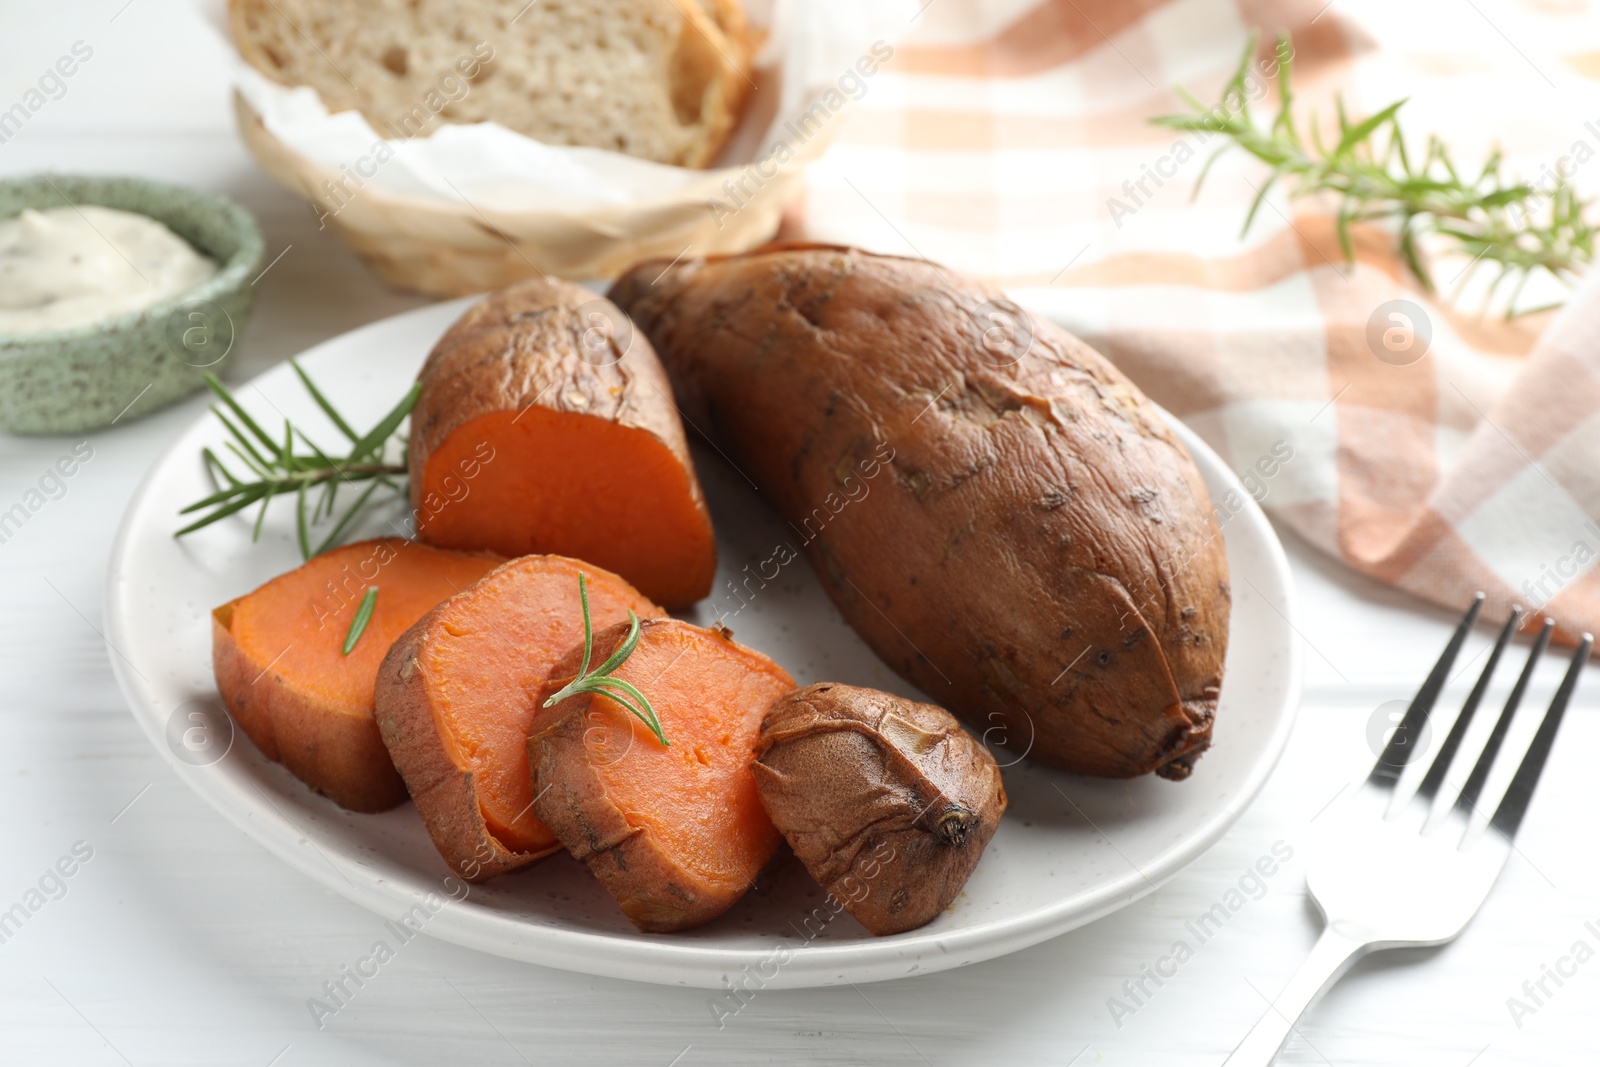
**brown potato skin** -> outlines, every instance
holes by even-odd
[[[468,309],[437,342],[418,375],[423,386],[412,412],[408,448],[409,492],[415,515],[439,509],[426,499],[423,472],[429,457],[455,429],[483,415],[535,406],[559,412],[591,416],[647,432],[661,442],[686,472],[688,489],[709,537],[711,522],[673,399],[672,387],[650,343],[607,298],[573,283],[543,277],[527,279],[494,293]],[[714,538],[711,551],[692,574],[685,574],[682,591],[641,590],[668,606],[684,606],[708,595],[715,572]],[[611,324],[611,347],[603,357],[587,356],[582,343],[596,313]]]
[[[409,469],[420,472],[427,457],[454,429],[482,415],[536,404],[552,410],[604,417],[621,424],[648,431],[665,443],[692,471],[682,425],[673,409],[671,385],[648,339],[634,332],[623,353],[587,360],[582,338],[591,325],[577,310],[587,303],[610,311],[607,317],[627,331],[626,319],[604,296],[562,279],[531,278],[491,294],[467,310],[436,343],[418,376],[426,384],[411,414]],[[413,506],[418,506],[419,485],[412,481]]]
[[[307,785],[347,809],[368,814],[393,808],[408,799],[405,784],[395,769],[372,717],[360,718],[293,689],[268,670],[269,664],[255,661],[241,650],[231,630],[234,600],[212,611],[213,665],[219,692],[235,722],[268,759],[282,764]]]
[[[752,769],[764,807],[795,853],[819,884],[871,933],[882,936],[917,928],[939,916],[961,890],[997,829],[1007,802],[1000,771],[992,755],[944,709],[875,690],[820,682],[794,691],[776,700],[765,717]]]
[[[790,522],[834,603],[884,662],[985,735],[1047,765],[1090,775],[1186,777],[1210,740],[1227,642],[1230,600],[1224,544],[1198,470],[1151,403],[1107,361],[1061,328],[1035,317],[1031,347],[1009,363],[986,349],[978,312],[1001,292],[920,261],[827,246],[779,244],[742,256],[637,265],[610,292],[660,352],[687,419],[727,452]]]
[[[477,883],[520,868],[558,850],[559,846],[536,852],[518,852],[504,846],[489,829],[480,807],[472,772],[460,769],[452,760],[436,726],[421,673],[415,669],[418,647],[427,635],[432,612],[395,640],[381,666],[376,684],[377,726],[394,765],[407,767],[411,780],[410,794],[435,845],[451,870],[465,881]]]

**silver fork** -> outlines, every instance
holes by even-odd
[[[1370,772],[1316,818],[1316,835],[1306,848],[1308,888],[1326,920],[1325,929],[1302,966],[1223,1067],[1263,1067],[1274,1060],[1301,1015],[1361,956],[1387,948],[1441,945],[1455,938],[1479,909],[1504,866],[1593,640],[1585,633],[1534,737],[1486,828],[1468,836],[1476,806],[1534,668],[1549,643],[1553,623],[1547,620],[1464,787],[1444,818],[1428,819],[1436,798],[1520,616],[1515,608],[1496,640],[1487,663],[1416,792],[1405,804],[1395,805],[1396,786],[1458,654],[1481,609],[1484,595],[1479,593]]]

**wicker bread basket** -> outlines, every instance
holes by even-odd
[[[312,201],[321,216],[387,284],[438,297],[452,297],[501,288],[517,280],[540,273],[581,280],[611,278],[642,258],[741,252],[762,244],[776,232],[784,207],[797,194],[804,168],[822,153],[839,123],[829,122],[782,163],[716,169],[656,200],[576,211],[491,211],[476,206],[400,194],[371,183],[335,209],[323,191],[339,174],[300,155],[273,135],[243,96],[235,92],[235,113],[242,136],[253,156],[276,182]],[[730,202],[723,183],[742,179],[738,210],[713,211],[710,201]]]

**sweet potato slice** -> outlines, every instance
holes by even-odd
[[[554,666],[583,635],[577,575],[586,574],[591,615],[598,626],[626,621],[629,609],[646,618],[662,614],[661,609],[614,574],[577,560],[556,556],[530,556],[509,561],[423,617],[394,643],[378,674],[375,709],[381,735],[441,855],[460,877],[477,882],[523,865],[559,847],[555,836],[534,813],[525,745],[537,698]]]
[[[213,611],[213,665],[220,695],[236,722],[267,757],[281,763],[312,788],[352,811],[373,812],[393,807],[406,799],[406,787],[392,764],[373,717],[374,686],[380,664],[392,641],[441,601],[473,583],[501,562],[497,557],[440,550],[398,538],[386,538],[337,547]],[[343,645],[368,587],[379,588],[370,618],[348,656]]]
[[[608,697],[580,693],[536,714],[527,743],[536,812],[574,856],[586,863],[641,931],[665,933],[702,924],[723,913],[744,894],[777,847],[779,835],[761,805],[750,766],[762,718],[772,701],[795,686],[792,678],[769,658],[733,642],[728,634],[669,619],[643,621],[638,645],[613,675],[633,684],[650,700],[670,744],[663,746],[644,723]],[[578,672],[582,650],[578,647],[553,671],[545,693],[554,694]],[[627,625],[595,634],[593,662],[602,663],[625,637]]]
[[[413,411],[410,442],[411,494],[419,538],[446,547],[488,549],[509,556],[552,552],[584,559],[617,573],[649,597],[670,607],[686,606],[708,594],[715,569],[715,546],[710,519],[692,464],[667,378],[648,342],[608,300],[568,282],[532,278],[491,296],[468,310],[438,342],[421,372],[422,389]]]

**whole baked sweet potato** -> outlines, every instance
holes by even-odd
[[[641,264],[619,279],[610,295],[651,339],[688,419],[726,451],[784,515],[844,616],[886,662],[985,736],[1052,766],[1095,775],[1186,777],[1211,736],[1227,641],[1230,598],[1224,545],[1198,471],[1153,405],[1103,357],[1051,322],[1027,317],[997,291],[924,262],[826,246],[772,246],[740,257]]]

